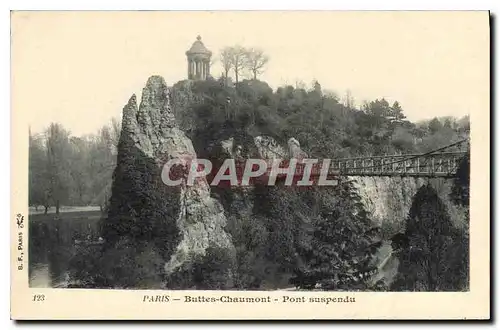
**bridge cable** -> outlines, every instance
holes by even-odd
[[[409,157],[399,160],[379,165],[375,165],[367,166],[363,167],[349,168],[350,170],[374,168],[389,165],[406,162],[406,161],[415,159],[421,157],[428,156],[435,153],[463,143],[471,138],[466,138],[440,148],[424,153]],[[268,150],[284,159],[287,156],[280,154],[280,153],[273,150],[266,145],[260,145],[263,147]],[[394,155],[390,156],[386,156],[389,157],[397,157],[395,156],[402,157],[397,155]],[[368,159],[372,157],[370,156],[365,156],[367,157],[362,157]],[[333,162],[336,159],[332,159]]]
[[[409,157],[399,160],[387,163],[384,163],[379,165],[375,165],[367,166],[363,167],[349,168],[349,170],[366,169],[380,167],[388,165],[396,164],[406,162],[406,161],[415,159],[431,155],[435,153],[449,148],[461,144],[469,139],[467,138],[448,145],[428,152]],[[395,157],[398,155],[389,155],[386,157]],[[368,156],[364,158],[372,158]]]

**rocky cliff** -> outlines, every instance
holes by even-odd
[[[198,157],[210,159],[217,169],[225,158],[302,158],[308,156],[300,147],[300,142],[292,137],[281,145],[266,132],[252,131],[245,126],[225,125],[211,127],[211,134],[202,134],[209,130],[203,120],[193,115],[194,107],[203,103],[198,93],[194,93],[190,82],[178,83],[175,88],[168,88],[161,77],[153,76],[146,83],[139,108],[134,95],[123,110],[122,130],[109,213],[104,229],[106,243],[116,248],[133,245],[132,255],[150,259],[150,254],[143,254],[144,246],[152,247],[160,255],[161,271],[167,280],[166,287],[189,288],[222,288],[211,280],[222,282],[234,275],[236,284],[229,284],[224,287],[258,288],[275,273],[287,274],[297,253],[293,250],[308,244],[304,232],[311,229],[313,219],[321,213],[320,203],[315,202],[317,195],[272,187],[209,187],[207,180],[198,180],[194,186],[181,185],[176,187],[166,186],[161,179],[163,165],[170,159],[179,158],[194,160]],[[398,261],[392,257],[391,236],[405,230],[405,223],[415,194],[421,186],[428,183],[428,179],[350,177],[354,190],[373,225],[382,227],[383,241],[376,251],[374,261],[381,266],[374,279],[386,278],[389,284],[397,270]],[[451,218],[458,227],[462,223],[463,214],[449,200],[450,185],[442,180],[429,180],[450,211]],[[351,196],[338,195],[336,201],[345,212],[345,206],[357,203]],[[236,273],[219,267],[236,262]],[[221,259],[221,251],[234,261]],[[200,111],[213,108],[205,104]],[[221,274],[212,276],[214,269]],[[201,282],[205,287],[197,286]],[[211,279],[206,279],[207,272]]]
[[[429,183],[437,191],[439,196],[446,205],[455,226],[459,228],[463,226],[465,219],[464,212],[451,201],[449,196],[451,189],[451,180],[403,177],[355,177],[348,177],[352,182],[361,199],[362,204],[370,216],[375,225],[381,226],[390,235],[400,232],[405,231],[405,223],[415,195],[419,188]]]
[[[153,241],[165,261],[164,270],[166,275],[172,275],[177,269],[189,267],[191,262],[205,256],[209,248],[226,250],[230,256],[234,248],[230,237],[224,229],[226,222],[222,206],[218,201],[210,197],[210,189],[206,180],[197,180],[193,186],[180,185],[172,188],[164,184],[161,179],[163,165],[170,159],[180,158],[193,160],[197,157],[191,141],[179,127],[171,108],[168,90],[163,77],[153,76],[148,79],[146,86],[143,90],[141,103],[138,108],[135,95],[131,97],[123,112],[121,140],[118,149],[118,159],[114,177],[113,188],[108,219],[103,228],[108,244],[114,244],[124,239],[134,242]]]

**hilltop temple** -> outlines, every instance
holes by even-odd
[[[209,77],[210,73],[210,60],[212,52],[207,49],[201,40],[201,36],[197,35],[197,40],[193,43],[191,47],[186,53],[188,65],[188,79],[193,80],[205,80]]]

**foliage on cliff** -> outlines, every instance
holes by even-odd
[[[234,283],[233,279],[236,266],[233,255],[226,249],[217,248],[213,247],[209,247],[206,252],[205,256],[193,255],[190,263],[184,265],[174,273],[168,276],[165,282],[169,284],[169,289],[215,290],[234,289]]]
[[[158,248],[161,255],[168,259],[177,243],[178,230],[175,226],[179,203],[177,200],[179,195],[176,187],[166,187],[161,178],[161,168],[156,164],[156,160],[147,155],[137,147],[133,138],[128,132],[122,131],[118,149],[117,165],[113,174],[112,194],[107,219],[103,222],[102,235],[108,245],[112,245],[124,238],[128,238],[133,242],[150,242]],[[126,108],[137,108],[135,97],[132,98]]]
[[[458,168],[457,173],[451,193],[451,198],[456,204],[469,208],[470,191],[469,193],[470,185],[470,152],[468,152],[461,160]]]
[[[350,182],[343,182],[337,187],[317,190],[316,195],[318,199],[316,205],[318,212],[313,218],[311,229],[307,234],[307,244],[302,244],[298,250],[297,266],[293,271],[294,275],[290,282],[301,288],[311,288],[318,286],[325,290],[364,290],[371,289],[367,280],[374,269],[372,258],[379,241],[377,237],[378,228],[372,227],[371,222]]]
[[[401,251],[398,277],[392,285],[392,289],[398,291],[460,291],[468,288],[468,234],[461,231],[453,226],[447,209],[435,191],[429,184],[420,188],[414,197],[412,206],[409,213],[405,235],[408,240],[408,245]]]
[[[451,117],[439,118],[416,123],[406,120],[402,106],[396,101],[391,104],[383,98],[368,102],[357,108],[352,102],[342,102],[332,93],[322,90],[320,84],[316,82],[309,89],[304,86],[282,86],[273,91],[265,82],[254,80],[245,80],[233,87],[228,87],[217,81],[209,80],[190,83],[180,82],[173,86],[174,100],[184,98],[188,95],[196,95],[197,102],[183,110],[179,109],[180,116],[190,118],[191,137],[197,151],[208,144],[229,136],[240,138],[245,142],[244,136],[269,135],[284,145],[289,138],[293,137],[299,140],[302,148],[313,156],[324,157],[347,157],[361,155],[373,155],[398,153],[425,152],[443,146],[468,135],[469,125],[468,116],[459,120]]]

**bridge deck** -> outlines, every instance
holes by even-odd
[[[411,177],[439,177],[450,178],[455,176],[459,163],[465,152],[440,152],[442,153],[417,155],[393,155],[336,159],[331,161],[329,173],[335,175],[362,176],[397,176],[402,177],[406,176]]]
[[[453,178],[456,176],[455,173],[402,173],[386,172],[382,173],[378,172],[369,173],[363,172],[333,172],[330,174],[335,174],[339,176],[354,176],[377,177],[406,177],[429,178]]]

